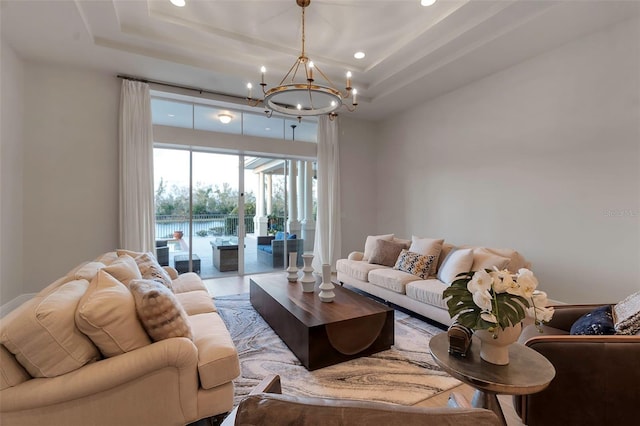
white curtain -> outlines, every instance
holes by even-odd
[[[318,126],[317,175],[317,216],[313,266],[316,272],[321,272],[321,264],[332,264],[332,270],[335,270],[335,264],[341,253],[341,243],[340,192],[338,126],[338,119],[330,120],[328,116],[320,116]]]
[[[153,142],[149,86],[145,83],[127,80],[123,80],[121,91],[119,132],[120,130],[119,152],[120,170],[120,208],[119,213],[120,247],[136,251],[155,251],[155,221],[153,167]]]

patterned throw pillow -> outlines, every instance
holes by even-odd
[[[437,257],[433,255],[426,256],[403,249],[395,264],[394,269],[410,273],[419,277],[422,279],[427,279],[429,275],[430,267]]]
[[[129,287],[134,297],[137,314],[145,330],[154,342],[174,337],[182,337],[193,338],[186,313],[172,292],[163,285],[153,280],[133,280]]]
[[[610,304],[598,308],[580,317],[572,326],[570,330],[570,335],[611,335],[615,334],[615,330],[613,320],[612,313]]]
[[[615,305],[614,304],[613,311],[614,323],[615,329],[618,334],[631,335],[638,333],[640,330],[640,292],[636,292]]]
[[[147,252],[135,258],[135,260],[139,269],[143,279],[148,280],[153,280],[163,285],[173,292],[172,281],[168,274],[157,261],[151,252]]]

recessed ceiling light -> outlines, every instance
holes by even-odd
[[[268,127],[264,129],[267,131],[270,131],[272,129]]]
[[[171,3],[175,6],[180,7],[184,7],[186,4],[186,0],[170,0]]]
[[[363,59],[365,57],[365,53],[361,51],[359,51],[354,54],[354,58],[359,59]]]
[[[421,5],[426,7],[435,4],[436,0],[421,0]]]
[[[172,118],[175,117],[175,114],[168,114],[168,117]]]
[[[218,114],[218,118],[222,124],[227,124],[232,120],[232,116],[230,114],[222,113],[223,114]]]

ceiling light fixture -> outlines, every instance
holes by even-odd
[[[297,5],[302,8],[302,50],[299,56],[278,85],[268,90],[265,81],[266,68],[261,66],[261,84],[264,99],[253,99],[252,94],[253,84],[247,83],[247,100],[251,106],[256,106],[262,103],[269,118],[274,111],[283,114],[297,116],[299,122],[303,116],[315,116],[328,114],[331,119],[335,118],[337,110],[342,106],[346,107],[351,112],[355,111],[358,104],[356,95],[357,91],[351,85],[352,72],[347,72],[345,93],[338,91],[328,77],[306,56],[305,47],[305,10],[312,0],[296,0]],[[314,72],[323,78],[326,84],[319,84],[314,78]],[[348,99],[353,94],[351,106],[344,104],[343,100]],[[296,82],[296,76],[299,70],[305,75]]]
[[[223,114],[218,114],[218,119],[219,119],[221,123],[226,124],[230,123],[232,119],[232,117],[230,114],[222,113]]]
[[[430,6],[436,3],[436,0],[421,0],[421,5],[426,7],[429,6]]]
[[[354,53],[354,58],[359,59],[363,59],[365,57],[365,53],[361,51],[357,51],[359,52]]]
[[[170,0],[170,1],[174,6],[179,7],[184,7],[186,5],[186,1],[184,0]]]

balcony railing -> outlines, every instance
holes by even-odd
[[[204,215],[194,215],[192,223],[194,236],[206,237],[207,236],[229,236],[233,235],[237,236],[238,230],[239,219],[237,215],[218,214],[206,214]],[[172,238],[175,231],[182,231],[184,236],[189,236],[189,218],[185,215],[156,215],[156,238],[160,239],[165,238]],[[254,233],[254,216],[245,217],[245,227],[246,233]],[[284,224],[284,218],[278,218],[280,223]]]

